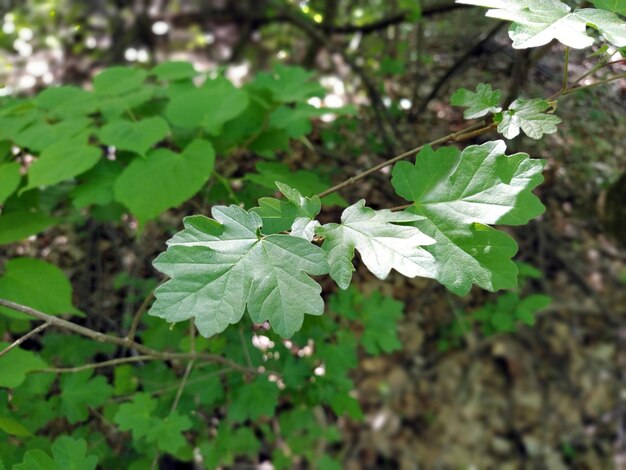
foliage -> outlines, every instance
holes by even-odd
[[[541,272],[531,266],[524,263],[517,263],[520,271],[519,286],[515,291],[498,295],[494,300],[486,302],[483,306],[468,312],[454,312],[457,314],[454,320],[441,331],[437,347],[444,352],[454,346],[458,347],[465,336],[472,331],[475,325],[479,325],[483,335],[488,336],[501,333],[516,332],[520,323],[529,326],[534,326],[536,313],[548,307],[552,300],[549,296],[538,294],[522,295],[522,290],[528,279],[537,279],[542,276]]]
[[[455,0],[459,3],[480,6],[491,8],[487,12],[487,16],[513,22],[509,30],[509,35],[513,42],[513,47],[519,49],[543,46],[555,39],[567,46],[578,49],[590,47],[594,43],[594,39],[587,34],[587,26],[594,28],[610,43],[618,47],[626,47],[626,23],[615,14],[605,10],[586,8],[576,10],[572,12],[570,7],[559,0]],[[616,7],[614,11],[618,12]]]
[[[405,305],[377,291],[367,296],[352,286],[355,254],[375,277],[386,280],[393,269],[404,276],[434,278],[455,294],[466,295],[474,285],[492,291],[518,287],[517,245],[505,231],[491,227],[523,225],[545,210],[533,191],[542,181],[543,162],[522,153],[508,155],[501,139],[463,148],[422,146],[413,164],[393,157],[392,187],[409,204],[392,209],[372,209],[362,199],[352,204],[336,193],[384,164],[327,190],[331,179],[327,168],[297,169],[278,159],[313,131],[312,120],[326,113],[353,115],[351,108],[329,110],[311,105],[325,92],[310,71],[281,64],[238,87],[219,72],[200,73],[188,62],[165,62],[150,68],[113,66],[94,77],[92,92],[73,86],[50,87],[31,98],[1,98],[0,109],[0,245],[18,242],[63,222],[77,230],[94,220],[109,224],[132,220],[140,233],[151,220],[169,234],[177,229],[162,215],[172,208],[176,217],[192,206],[213,216],[189,215],[153,264],[167,278],[128,323],[127,337],[108,335],[59,318],[62,314],[86,323],[84,314],[72,305],[72,286],[65,273],[50,263],[21,255],[6,262],[0,281],[0,333],[7,338],[30,332],[34,317],[10,309],[10,301],[41,311],[46,322],[82,334],[87,338],[49,333],[36,346],[0,343],[0,418],[0,468],[151,468],[164,453],[181,462],[201,462],[206,468],[257,463],[259,454],[270,455],[275,468],[313,467],[338,468],[342,465],[323,450],[340,439],[340,430],[325,417],[364,418],[349,375],[360,355],[389,353],[402,348],[398,328]],[[556,39],[576,49],[592,45],[589,25],[616,47],[626,46],[626,32],[619,4],[597,0],[598,9],[572,10],[559,0],[458,0],[463,3],[493,8],[486,15],[512,21],[510,33],[515,48],[537,47]],[[475,92],[462,88],[452,96],[453,105],[465,107],[464,118],[486,120],[432,143],[461,142],[496,128],[508,140],[523,132],[534,140],[555,132],[561,120],[553,114],[559,96],[514,100],[506,111],[501,106],[502,91],[480,83]],[[518,288],[466,315],[441,335],[444,350],[478,323],[485,335],[516,330],[518,323],[533,325],[535,313],[550,302],[545,295],[524,296]],[[121,273],[118,285],[145,295],[156,282]],[[401,1],[407,19],[421,19],[421,4]],[[381,62],[380,75],[395,74],[404,67],[391,58]],[[325,273],[341,288],[337,293],[323,292]],[[322,128],[322,141],[335,142],[343,136]],[[339,221],[328,219],[335,207],[344,208]],[[305,13],[315,21],[322,16],[311,8]],[[255,159],[254,170],[237,159]],[[188,319],[196,326],[175,326]]]

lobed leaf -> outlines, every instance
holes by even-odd
[[[456,0],[457,3],[480,6],[490,8],[487,12],[486,16],[505,20],[513,22],[509,30],[509,35],[513,42],[513,47],[518,49],[542,46],[555,39],[567,46],[578,49],[589,47],[594,43],[594,39],[587,34],[587,26],[596,29],[609,42],[618,47],[626,47],[626,23],[615,14],[610,11],[586,8],[577,10],[572,12],[568,5],[559,0]]]
[[[503,109],[499,106],[501,99],[503,93],[499,90],[493,90],[490,84],[479,83],[476,88],[476,92],[463,88],[456,91],[451,98],[451,104],[455,106],[466,107],[464,114],[464,119],[472,119],[484,116],[490,113],[498,113]]]
[[[557,131],[557,127],[562,121],[558,116],[544,112],[551,107],[550,103],[542,99],[516,99],[505,112],[503,112],[501,120],[497,128],[498,132],[502,133],[505,138],[510,139],[517,137],[520,133],[520,129],[528,136],[534,139],[538,139],[542,138],[544,134],[552,134]]]
[[[540,160],[532,160],[525,154],[505,155],[506,146],[502,140],[466,148],[462,153],[454,148],[442,148],[435,152],[428,146],[417,155],[415,165],[398,161],[393,170],[392,184],[399,195],[415,204],[408,211],[424,218],[411,223],[437,242],[425,248],[434,256],[436,278],[453,292],[462,295],[468,292],[474,283],[489,291],[517,286],[517,268],[510,258],[518,251],[515,242],[507,235],[488,226],[494,224],[520,225],[542,213],[545,208],[531,192],[543,180],[541,172],[544,163]]]
[[[324,307],[320,286],[307,275],[320,275],[328,272],[328,265],[322,250],[303,239],[280,234],[263,237],[258,234],[262,226],[261,218],[257,214],[233,205],[228,207],[216,206],[211,210],[215,221],[202,216],[187,217],[184,221],[185,228],[168,242],[168,249],[155,260],[154,267],[172,278],[155,291],[156,300],[149,312],[172,323],[194,318],[200,334],[207,337],[223,331],[227,326],[240,320],[246,307],[252,320],[257,323],[269,321],[273,329],[284,338],[290,336],[301,327],[305,314],[322,315]]]
[[[407,213],[384,210],[375,211],[365,206],[365,201],[361,200],[344,210],[341,217],[341,224],[327,224],[317,228],[316,233],[325,238],[322,248],[327,254],[330,267],[330,275],[343,290],[349,287],[352,278],[354,251],[358,250],[366,267],[379,279],[385,279],[393,268],[407,277],[435,277],[432,255],[420,247],[436,242],[416,228],[396,224],[422,220],[421,216]]]

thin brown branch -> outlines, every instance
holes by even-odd
[[[127,340],[132,341],[134,340],[140,321],[143,315],[147,310],[150,303],[154,298],[154,290],[152,290],[149,295],[145,298],[140,307],[134,316],[128,333],[126,337]]]
[[[47,328],[50,324],[49,321],[38,326],[32,330],[16,340],[0,352],[0,358],[6,354],[14,348],[20,345],[28,339],[33,336]]]
[[[421,145],[387,160],[356,175],[347,179],[340,183],[316,195],[321,198],[351,185],[373,173],[378,171],[399,161],[415,154],[428,145],[433,146],[444,144],[448,142],[459,142],[483,133],[493,128],[493,125],[488,125],[484,122],[480,122],[467,127],[459,131],[455,132]]]
[[[75,373],[87,370],[118,365],[127,363],[157,360],[162,359],[151,355],[137,355],[139,356],[134,356],[119,358],[93,363],[85,364],[80,366],[63,368],[48,368],[39,370],[36,372],[49,373]]]
[[[170,415],[175,411],[178,406],[181,397],[185,387],[188,381],[190,374],[195,362],[195,359],[191,359],[187,364],[186,368],[177,391],[176,395],[171,407],[170,411]],[[195,341],[195,328],[192,322],[190,322],[190,332],[191,348],[191,352],[195,354],[196,350]]]
[[[221,356],[205,353],[179,353],[159,351],[148,347],[144,345],[128,339],[102,333],[82,326],[58,317],[55,317],[26,306],[4,299],[0,299],[0,305],[5,307],[28,315],[50,323],[50,324],[90,338],[96,341],[103,342],[134,349],[141,354],[163,360],[186,360],[193,359],[224,364],[242,372],[248,373],[259,374],[258,370],[243,366],[235,362]]]

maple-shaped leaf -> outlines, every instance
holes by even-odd
[[[501,90],[493,90],[490,84],[481,83],[477,85],[475,92],[464,88],[459,89],[451,96],[451,103],[453,106],[466,107],[464,114],[464,119],[472,119],[484,116],[490,113],[496,113],[501,111],[502,109],[499,105],[502,95]]]
[[[283,183],[277,181],[275,184],[286,199],[279,199],[267,197],[259,198],[259,206],[251,210],[261,217],[263,226],[262,233],[267,234],[279,233],[283,231],[292,230],[292,235],[311,240],[315,228],[319,223],[315,224],[314,220],[321,209],[321,202],[318,196],[307,197],[303,196],[301,192]]]
[[[213,207],[212,213],[214,220],[203,216],[192,216],[184,219],[185,229],[168,241],[169,248],[154,261],[154,267],[172,278],[155,291],[156,300],[149,312],[170,322],[177,322],[193,318],[200,333],[207,337],[223,331],[228,325],[238,323],[247,307],[251,319],[257,323],[269,321],[273,329],[284,338],[290,336],[301,327],[305,314],[322,315],[324,308],[320,286],[307,275],[319,275],[327,273],[329,268],[323,250],[303,239],[282,234],[260,235],[262,221],[259,215],[233,205]]]
[[[121,404],[118,410],[114,417],[114,421],[122,431],[131,431],[134,440],[147,436],[148,432],[153,426],[155,418],[154,413],[158,402],[146,393],[136,393],[133,397],[132,402]]]
[[[424,218],[411,223],[435,239],[436,243],[425,248],[435,257],[437,273],[436,278],[453,292],[462,295],[468,292],[473,283],[490,291],[517,286],[517,268],[510,258],[518,251],[515,242],[503,232],[490,228],[488,224],[520,225],[542,213],[545,208],[530,191],[542,182],[543,161],[532,159],[526,154],[505,155],[506,146],[502,140],[466,148],[461,154],[456,148],[444,147],[435,152],[428,146],[417,155],[415,165],[401,161],[394,166],[392,183],[398,195],[414,203],[410,211]]]
[[[22,463],[13,466],[13,470],[94,470],[99,462],[97,456],[87,456],[87,443],[82,439],[76,440],[68,436],[61,436],[51,445],[52,457],[40,449],[32,449],[25,453]]]
[[[106,377],[99,375],[92,378],[93,370],[79,372],[65,375],[61,379],[60,411],[68,420],[72,424],[86,420],[89,414],[89,408],[97,408],[105,403],[112,395],[112,388],[108,383]]]
[[[146,435],[146,441],[149,443],[155,443],[160,450],[173,454],[180,450],[187,442],[185,436],[181,433],[192,428],[192,421],[186,416],[180,415],[176,410],[167,417],[153,420],[153,425],[148,431]]]
[[[518,136],[521,130],[528,136],[534,139],[540,139],[545,134],[551,134],[557,132],[557,127],[562,121],[558,116],[544,112],[551,107],[550,103],[542,99],[517,99],[510,105],[509,109],[503,112],[501,120],[498,125],[497,129],[506,139],[512,139]]]
[[[244,421],[247,419],[255,420],[262,416],[272,417],[275,413],[275,409],[278,404],[278,400],[280,391],[276,384],[269,381],[266,377],[260,376],[253,382],[245,383],[240,386],[233,395],[233,400],[228,408],[228,419],[234,422]]]
[[[558,0],[456,0],[457,3],[480,6],[490,8],[487,12],[486,16],[514,22],[509,29],[509,35],[513,42],[513,47],[518,49],[542,46],[555,39],[567,46],[578,49],[590,47],[595,40],[587,34],[587,27],[595,28],[609,42],[618,47],[626,47],[626,23],[615,14],[609,11],[590,8],[580,9],[574,11],[566,4]]]
[[[424,217],[406,212],[393,212],[389,210],[376,211],[365,206],[365,201],[361,200],[345,209],[341,217],[341,224],[330,223],[318,228],[315,233],[325,238],[322,248],[327,253],[330,266],[330,275],[342,289],[346,289],[350,283],[354,269],[352,262],[355,249],[359,251],[364,264],[378,279],[385,279],[393,269],[408,277],[435,277],[432,256],[420,246],[436,242],[416,228],[397,224],[421,220]]]

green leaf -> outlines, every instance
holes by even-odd
[[[121,404],[115,416],[114,421],[122,431],[131,431],[134,441],[146,436],[151,428],[154,426],[154,421],[159,421],[161,418],[155,418],[154,413],[158,402],[146,393],[136,393],[133,397],[132,402]]]
[[[93,94],[85,90],[72,86],[61,86],[48,88],[41,92],[34,101],[39,107],[61,116],[68,117],[90,114],[96,111],[97,107],[97,100]]]
[[[502,115],[502,119],[497,128],[498,132],[502,133],[505,138],[512,139],[518,136],[521,130],[528,136],[534,139],[540,139],[545,134],[551,134],[557,132],[557,125],[561,123],[561,119],[553,114],[544,113],[552,106],[548,102],[542,99],[516,99]]]
[[[98,459],[94,456],[87,456],[87,447],[86,442],[82,439],[76,440],[68,436],[61,436],[56,440],[52,446],[52,453],[55,461],[62,470],[93,470],[97,467]]]
[[[186,416],[181,416],[178,412],[174,411],[169,416],[153,421],[153,425],[148,429],[146,436],[146,441],[156,443],[157,447],[162,451],[174,454],[182,448],[187,443],[186,439],[182,433],[187,430],[191,429],[192,423],[190,419]]]
[[[202,188],[212,173],[215,159],[215,155],[212,145],[207,140],[194,140],[180,153],[175,153],[167,149],[159,148],[150,152],[145,159],[135,158],[131,163],[116,180],[114,190],[116,200],[126,205],[137,218],[142,222],[155,217],[167,209],[178,206],[190,198]]]
[[[11,162],[9,163],[0,164],[0,204],[3,204],[6,200],[18,187],[21,180],[21,175],[20,170],[21,166],[19,162]]]
[[[89,408],[97,408],[104,404],[112,395],[112,388],[108,383],[106,378],[100,375],[92,378],[93,370],[89,370],[63,375],[61,379],[60,412],[72,424],[86,420],[89,415]]]
[[[599,31],[607,41],[618,47],[626,47],[626,23],[615,14],[605,10],[589,9],[580,9],[572,12],[570,7],[559,0],[456,0],[457,3],[487,7],[492,9],[487,11],[486,16],[514,22],[509,29],[509,35],[513,42],[513,47],[518,49],[542,46],[555,39],[567,46],[578,49],[589,47],[595,42],[586,32],[587,25]]]
[[[42,356],[45,360],[54,361],[56,365],[71,366],[79,366],[89,362],[96,354],[111,355],[115,352],[116,346],[109,343],[98,342],[81,336],[47,332],[40,340],[43,347],[42,352]]]
[[[23,383],[28,373],[46,368],[48,365],[37,355],[30,351],[25,350],[16,347],[4,355],[0,357],[0,387],[15,388]],[[10,345],[5,342],[0,342],[0,351]]]
[[[306,103],[297,103],[295,107],[285,106],[281,106],[271,113],[269,123],[270,127],[280,129],[285,129],[290,138],[296,139],[308,134],[312,131],[312,127],[311,118],[325,114],[329,110],[316,108]]]
[[[12,212],[0,214],[0,245],[11,243],[23,240],[28,237],[39,233],[57,222],[57,219],[49,216],[40,212]]]
[[[117,149],[135,152],[143,156],[152,146],[165,138],[169,133],[169,127],[166,121],[160,117],[157,116],[136,122],[132,122],[124,120],[116,120],[107,124],[99,130],[98,135],[100,139],[104,144],[116,147]]]
[[[626,3],[622,0],[591,0],[597,8],[603,9],[608,11],[626,16]]]
[[[532,327],[535,323],[535,315],[537,312],[546,308],[552,303],[552,298],[549,296],[539,294],[535,294],[526,297],[522,299],[517,307],[516,314],[516,319]]]
[[[273,73],[259,73],[253,85],[256,88],[263,88],[269,90],[276,101],[286,103],[305,101],[314,96],[320,96],[324,91],[320,84],[312,81],[313,73],[309,72],[299,67],[284,66],[279,64],[274,69]]]
[[[453,292],[462,295],[466,294],[474,283],[487,290],[494,290],[517,287],[517,268],[510,259],[517,250],[515,242],[505,233],[493,229],[486,224],[520,225],[541,214],[545,208],[530,191],[543,181],[541,173],[544,161],[531,159],[525,154],[505,155],[506,146],[502,140],[466,148],[462,153],[452,147],[442,148],[435,152],[428,146],[417,155],[415,165],[405,162],[398,162],[393,169],[392,185],[400,196],[414,203],[410,211],[426,218],[412,223],[437,242],[425,248],[434,255],[438,272],[436,278]]]
[[[310,197],[328,188],[329,184],[320,177],[317,173],[307,170],[302,170],[292,171],[287,164],[268,162],[262,162],[255,165],[257,173],[247,173],[245,179],[253,182],[269,189],[274,190],[277,182],[282,183],[298,190],[305,196]],[[347,205],[344,199],[336,194],[333,194],[324,198],[322,202],[329,205],[336,205],[343,206]]]
[[[174,81],[192,78],[197,75],[197,72],[191,63],[182,61],[167,61],[169,62],[164,62],[157,65],[149,72],[160,80]]]
[[[56,440],[52,446],[52,458],[40,449],[29,450],[25,455],[22,463],[14,466],[12,470],[95,470],[99,459],[95,456],[87,456],[87,443],[82,439],[76,440],[68,436],[61,436]]]
[[[305,274],[320,275],[328,272],[328,267],[323,251],[305,240],[287,235],[270,235],[264,238],[257,235],[263,223],[257,214],[233,205],[228,207],[216,206],[212,211],[215,221],[202,216],[189,217],[184,220],[185,229],[168,241],[169,249],[155,260],[154,266],[172,279],[155,290],[156,300],[149,313],[173,323],[193,318],[201,334],[207,337],[223,331],[229,324],[237,323],[243,315],[246,305],[251,318],[256,323],[270,322],[273,329],[284,338],[290,336],[301,328],[305,313],[321,316],[324,308],[320,286]]]
[[[95,93],[102,96],[123,95],[134,91],[141,87],[144,81],[147,76],[147,72],[141,69],[126,67],[116,66],[105,69],[94,78],[93,83]]]
[[[354,268],[352,264],[355,249],[359,251],[363,263],[378,279],[386,279],[392,268],[408,277],[435,277],[432,255],[420,246],[434,244],[433,239],[414,227],[397,225],[397,223],[413,222],[424,218],[405,212],[393,212],[389,210],[375,210],[365,207],[365,201],[361,200],[345,209],[341,217],[341,224],[326,224],[316,230],[317,234],[325,238],[322,248],[327,254],[330,266],[330,274],[340,288],[345,289],[350,285]]]
[[[91,123],[89,119],[83,118],[73,118],[75,119],[60,122],[55,124],[50,124],[46,122],[40,122],[32,124],[19,132],[15,137],[15,143],[23,148],[27,148],[36,152],[43,152],[56,144],[67,141],[82,141],[83,145],[87,143],[87,130]]]
[[[34,163],[30,167],[28,171],[28,185],[20,191],[26,191],[30,189],[45,186],[50,186],[55,184],[72,178],[75,176],[85,172],[97,164],[101,157],[102,153],[99,148],[75,140],[73,141],[64,141],[53,144],[45,149]]]
[[[103,206],[114,201],[114,185],[118,177],[122,173],[123,168],[119,162],[102,158],[91,170],[80,175],[79,182],[70,194],[75,207],[82,208],[92,205],[99,205]]]
[[[53,265],[37,259],[16,257],[6,262],[4,266],[5,273],[0,279],[0,298],[8,300],[25,305],[51,315],[55,315],[72,313],[81,314],[72,304],[72,286],[61,269]],[[14,318],[27,319],[33,318],[0,306],[0,312]]]
[[[175,126],[187,129],[201,128],[211,134],[218,134],[225,123],[233,119],[243,112],[248,105],[248,97],[245,92],[237,88],[224,78],[220,78],[213,80],[207,81],[202,87],[173,97],[165,111],[166,118]]]
[[[245,383],[238,387],[234,394],[233,400],[228,409],[228,417],[230,421],[237,422],[244,421],[248,419],[255,420],[263,416],[270,417],[275,414],[275,409],[278,403],[278,397],[280,392],[276,384],[271,382],[265,376],[258,376],[254,382]]]
[[[451,97],[451,103],[453,106],[466,107],[464,114],[464,119],[472,119],[484,116],[490,113],[498,113],[503,109],[499,106],[501,99],[503,93],[499,90],[493,90],[490,84],[479,83],[476,88],[476,93],[464,88],[458,89]]]
[[[259,198],[259,207],[253,208],[252,211],[258,214],[262,220],[264,234],[270,234],[277,233],[292,229],[292,236],[297,236],[311,240],[313,233],[311,233],[311,228],[315,229],[316,224],[312,223],[314,219],[321,210],[321,200],[316,196],[309,198],[304,196],[298,190],[277,181],[276,185],[287,200],[280,200],[273,198]],[[308,235],[312,235],[310,239]]]
[[[12,418],[8,417],[0,417],[0,430],[10,435],[19,437],[32,436],[32,433],[20,422]]]

